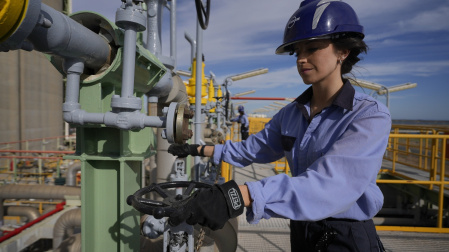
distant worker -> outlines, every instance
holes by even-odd
[[[280,110],[261,131],[248,137],[246,141],[238,142],[226,141],[223,145],[208,146],[172,144],[167,151],[177,156],[198,155],[211,157],[215,165],[223,161],[238,167],[244,167],[254,163],[269,163],[285,157],[291,169],[291,177],[287,174],[280,174],[240,185],[232,180],[220,185],[198,190],[186,204],[178,207],[170,216],[168,222],[175,226],[183,221],[191,225],[198,223],[213,229],[222,228],[228,219],[240,215],[246,206],[246,218],[249,223],[256,224],[262,219],[277,218],[290,219],[290,235],[291,251],[352,251],[375,252],[384,251],[372,219],[382,208],[384,197],[376,182],[388,141],[391,128],[391,118],[387,107],[367,94],[356,92],[346,76],[358,61],[360,53],[366,53],[368,48],[364,41],[363,27],[351,6],[341,1],[305,0],[286,23],[283,42],[276,50],[276,54],[287,54],[294,55],[298,72],[304,83],[310,86],[292,102]]]
[[[238,108],[239,116],[236,117],[230,120],[232,122],[236,122],[240,123],[241,139],[241,140],[245,140],[248,138],[249,134],[249,121],[247,115],[245,114],[244,107],[241,105],[239,105]]]

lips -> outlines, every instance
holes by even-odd
[[[303,68],[299,71],[302,73],[307,73],[311,71],[313,69],[311,68]]]

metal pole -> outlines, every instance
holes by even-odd
[[[137,33],[136,28],[130,25],[125,31],[124,39],[123,60],[123,73],[122,80],[121,97],[126,98],[133,96],[134,86],[135,61],[136,53],[136,47]]]
[[[188,42],[190,43],[191,47],[191,61],[192,63],[195,56],[196,50],[196,41],[192,39],[192,37],[187,33],[185,33],[185,37]]]
[[[201,136],[202,135],[201,128],[201,102],[202,80],[202,51],[203,31],[200,25],[198,20],[197,22],[197,36],[196,40],[197,44],[196,55],[196,71],[195,104],[195,116],[194,118],[195,132],[194,144],[200,144]],[[195,174],[195,181],[199,181],[200,176],[199,165],[200,161],[201,161],[199,156],[194,156]]]
[[[173,71],[175,71],[177,66],[177,60],[176,41],[176,0],[171,0],[170,16],[171,20],[170,25],[170,34],[171,32],[170,41],[170,55],[173,60]]]
[[[162,10],[161,4],[162,4],[160,0],[146,0],[147,8],[147,43],[146,48],[152,53],[158,57],[162,52],[161,47],[161,35],[160,37],[162,20],[161,18]]]

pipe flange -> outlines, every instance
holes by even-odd
[[[178,106],[178,105],[179,104],[174,102],[169,105],[166,117],[166,137],[168,142],[171,143],[175,143],[175,128],[176,114]]]
[[[193,136],[193,132],[188,127],[189,123],[189,119],[193,118],[194,113],[190,110],[186,104],[179,104],[176,116],[175,129],[175,142],[179,143],[183,143],[187,140],[191,138]]]
[[[128,98],[117,96],[119,95],[114,95],[111,99],[111,107],[113,108],[122,109],[141,110],[142,108],[142,102],[140,98],[134,97],[126,97]]]

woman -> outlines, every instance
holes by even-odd
[[[208,146],[188,145],[172,145],[168,151],[177,156],[195,155],[212,156],[215,163],[225,161],[233,165],[243,167],[255,162],[260,163],[272,162],[285,156],[291,168],[292,177],[282,174],[238,186],[232,181],[196,193],[191,201],[174,213],[168,220],[175,225],[185,220],[190,224],[200,223],[214,229],[222,227],[227,219],[237,216],[243,212],[242,202],[247,208],[247,220],[251,223],[256,223],[263,218],[279,217],[290,219],[292,251],[380,251],[381,247],[372,219],[382,207],[383,195],[376,184],[376,180],[387,144],[391,125],[390,113],[386,107],[367,95],[358,93],[344,77],[360,59],[359,54],[368,50],[363,40],[363,30],[354,11],[348,4],[338,1],[305,0],[287,23],[284,35],[284,43],[276,49],[277,54],[295,54],[298,72],[305,84],[312,85],[294,101],[278,112],[262,131],[239,143],[227,142],[223,145]]]

